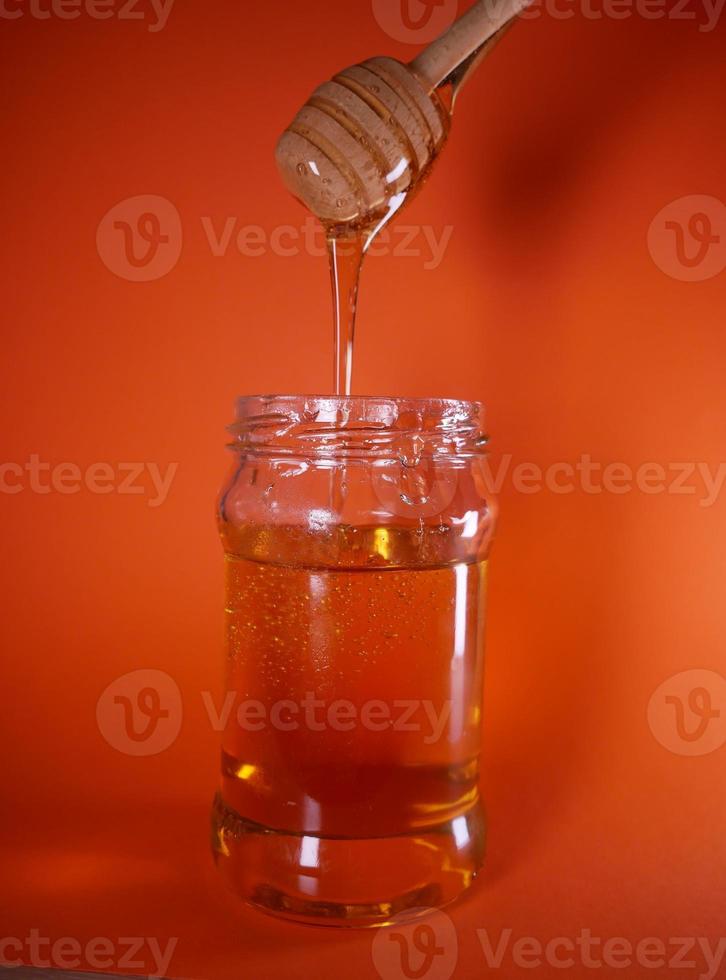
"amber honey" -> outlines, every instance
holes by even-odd
[[[222,785],[215,812],[215,850],[233,887],[250,901],[269,910],[305,919],[378,924],[406,908],[443,904],[468,885],[483,859],[483,829],[478,798],[485,562],[446,562],[447,528],[339,527],[322,533],[297,528],[258,526],[225,531],[227,680],[235,701],[223,736]]]

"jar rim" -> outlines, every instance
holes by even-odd
[[[459,411],[469,414],[482,412],[483,406],[480,401],[443,397],[429,397],[355,394],[351,395],[319,394],[268,394],[239,395],[236,400],[236,417],[247,417],[252,413],[246,410],[249,407],[290,406],[301,403],[319,403],[321,407],[354,407],[361,408],[365,406],[393,405],[406,410],[429,409],[432,414],[438,411],[440,414]]]
[[[239,397],[236,402],[235,422],[227,428],[235,439],[230,448],[237,450],[289,452],[317,454],[386,454],[401,439],[412,438],[421,441],[422,449],[437,454],[456,455],[467,452],[481,452],[486,439],[482,432],[484,410],[481,402],[450,398],[368,395],[323,395],[270,394]]]

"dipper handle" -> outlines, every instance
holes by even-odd
[[[433,91],[448,82],[452,82],[456,92],[498,41],[507,27],[511,26],[516,16],[530,4],[531,0],[480,0],[453,24],[450,29],[435,41],[411,62],[410,67],[421,81]]]

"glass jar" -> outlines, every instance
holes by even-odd
[[[264,396],[239,399],[233,433],[234,468],[219,501],[219,523],[226,561],[227,724],[223,735],[221,788],[213,808],[213,848],[219,867],[235,891],[253,906],[297,920],[340,925],[378,925],[409,909],[440,907],[470,885],[483,861],[485,828],[478,791],[486,570],[496,513],[485,477],[480,405],[450,400],[371,397]]]

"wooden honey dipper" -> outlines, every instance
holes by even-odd
[[[387,57],[376,57],[344,70],[316,90],[277,143],[276,160],[287,188],[328,227],[372,229],[394,214],[420,183],[448,137],[452,106],[458,91],[530,0],[480,0],[408,65]],[[440,96],[449,87],[448,105]]]

